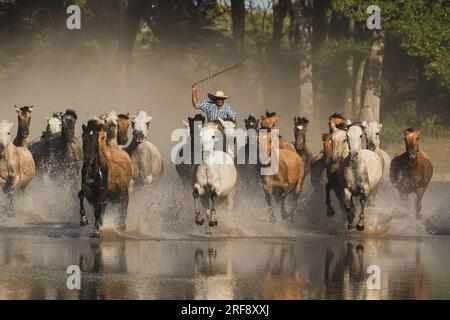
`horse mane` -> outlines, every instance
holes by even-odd
[[[414,128],[409,127],[409,129],[408,127],[405,131],[405,133],[413,133],[415,131]]]
[[[275,112],[270,112],[266,110],[266,117],[268,118],[276,116],[278,114]]]
[[[117,117],[120,119],[125,120],[129,120],[130,118],[129,114],[119,114]]]
[[[63,115],[69,115],[75,118],[76,120],[78,117],[75,110],[71,109],[67,109],[65,114]]]
[[[307,118],[303,117],[294,117],[294,123],[296,126],[301,125],[306,125],[310,122],[309,121]]]
[[[362,126],[362,122],[360,121],[355,121],[357,122],[353,122],[350,124],[345,126],[348,128],[352,127],[353,126],[358,126],[362,128],[363,128]]]
[[[30,111],[30,106],[24,106],[20,108],[20,111],[23,112],[30,112],[31,110]]]
[[[331,115],[330,115],[329,119],[334,118],[340,119],[342,120],[346,120],[344,116],[340,113],[334,112],[336,113],[334,113]]]
[[[335,126],[337,129],[343,130],[347,130],[348,128],[347,124],[345,123],[340,123]]]

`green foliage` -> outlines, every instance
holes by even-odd
[[[314,58],[313,58],[316,65],[321,66],[325,66],[333,64],[337,60],[350,54],[361,57],[367,55],[367,53],[370,48],[368,41],[357,41],[349,39],[330,39],[323,42],[315,53]]]

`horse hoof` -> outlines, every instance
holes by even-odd
[[[204,224],[204,218],[200,219],[202,220],[197,220],[197,218],[195,222],[196,224],[196,225],[200,226]]]
[[[100,234],[99,231],[93,231],[91,234],[91,238],[100,238]]]
[[[213,220],[215,221],[209,221],[209,226],[212,227],[217,227],[218,223],[217,220]]]
[[[330,217],[334,216],[335,214],[335,210],[333,208],[329,207],[328,209],[327,207],[327,216]]]
[[[354,227],[353,223],[348,223],[347,229],[350,230],[354,228]]]
[[[84,218],[81,218],[80,222],[80,226],[83,227],[89,224],[88,218],[86,217],[82,217]]]
[[[356,226],[356,230],[360,231],[360,232],[364,230],[364,224],[357,224]]]

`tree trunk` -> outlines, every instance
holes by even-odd
[[[365,121],[380,121],[380,103],[381,91],[382,69],[384,54],[384,32],[379,30],[374,30],[372,36],[372,42],[367,65],[367,78],[364,97],[364,107],[361,113],[361,119]]]
[[[291,0],[273,0],[273,31],[272,35],[271,46],[272,56],[278,56],[280,47],[283,29],[283,24],[286,17],[289,9],[291,5]]]
[[[243,0],[231,0],[232,19],[233,39],[234,47],[236,54],[241,58],[244,54],[245,30],[245,14],[246,16],[245,1]]]
[[[358,69],[357,77],[355,83],[354,107],[353,114],[354,118],[361,118],[361,110],[362,102],[361,93],[365,67],[366,65],[366,59],[363,59],[360,63]]]
[[[295,10],[298,23],[298,29],[299,39],[298,43],[299,47],[299,56],[300,62],[299,79],[300,83],[299,87],[300,95],[300,111],[301,115],[307,117],[312,121],[314,111],[313,108],[313,97],[312,48],[313,4],[313,0],[296,0],[294,4],[294,10]]]
[[[353,73],[354,61],[353,54],[349,53],[346,59],[345,85],[344,94],[344,115],[350,119],[354,118],[353,117]],[[349,38],[352,40],[354,36],[355,24],[354,18],[350,17],[349,20]]]

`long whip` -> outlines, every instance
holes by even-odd
[[[204,82],[213,78],[221,74],[237,68],[243,67],[245,65],[241,62],[230,67],[218,72],[211,75],[201,80],[195,82],[195,84],[198,84]]]

